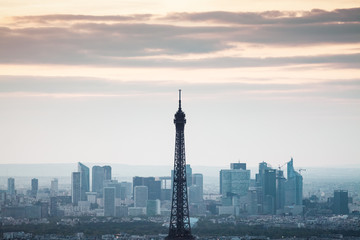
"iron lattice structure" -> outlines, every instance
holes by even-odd
[[[175,149],[174,166],[173,182],[172,203],[170,222],[169,229],[169,233],[165,240],[176,240],[180,239],[185,240],[189,240],[196,239],[191,235],[191,230],[189,214],[188,201],[186,174],[185,146],[184,131],[184,127],[186,122],[185,115],[181,108],[181,90],[179,90],[179,106],[178,110],[175,115],[174,123],[176,127]]]

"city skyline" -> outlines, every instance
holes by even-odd
[[[345,179],[324,185],[324,182],[309,182],[306,188],[307,194],[303,195],[303,178],[300,173],[302,169],[297,172],[294,167],[293,158],[287,164],[287,174],[285,175],[283,170],[271,168],[270,164],[263,162],[259,163],[258,172],[254,178],[250,178],[250,172],[247,168],[246,163],[230,163],[230,169],[223,169],[219,171],[220,185],[214,185],[210,187],[208,183],[204,185],[203,174],[199,173],[192,174],[192,183],[188,188],[190,196],[189,202],[194,215],[205,213],[203,198],[205,185],[207,200],[207,204],[211,204],[213,200],[222,205],[215,211],[211,209],[211,214],[228,214],[238,216],[242,210],[256,216],[260,213],[281,215],[285,213],[301,214],[305,204],[317,198],[327,204],[327,209],[334,212],[339,211],[349,213],[346,203],[352,204],[351,210],[356,212],[358,206],[356,202],[358,198],[356,182],[348,183]],[[58,186],[58,179],[47,179],[47,186],[39,187],[39,182],[37,178],[28,178],[26,187],[16,184],[16,178],[8,178],[7,191],[0,188],[0,202],[7,207],[3,214],[18,218],[22,216],[40,216],[39,205],[33,205],[35,199],[39,202],[50,202],[50,206],[45,203],[44,207],[49,208],[51,217],[56,215],[57,210],[53,207],[57,205],[57,201],[66,201],[71,209],[64,207],[61,211],[69,216],[69,214],[86,214],[90,213],[97,216],[123,216],[124,210],[129,209],[128,214],[134,216],[139,214],[158,215],[170,215],[170,197],[171,189],[166,186],[170,176],[162,177],[145,177],[133,176],[132,181],[103,180],[104,186],[103,195],[96,192],[86,192],[86,199],[81,200],[81,193],[84,185],[81,181],[84,175],[88,174],[86,169],[91,169],[79,162],[79,172],[73,172],[71,176],[71,188],[62,179],[60,190]],[[26,211],[26,203],[29,199],[37,212]],[[21,202],[18,198],[14,198],[15,194],[24,197],[28,200]],[[7,204],[13,200],[20,208]],[[109,173],[112,166],[104,166]],[[98,168],[93,168],[93,177]],[[160,212],[160,206],[166,207]],[[212,192],[218,187],[219,192]],[[351,200],[347,201],[349,192]],[[192,170],[190,166],[186,165],[187,169]],[[100,210],[94,210],[100,206]],[[132,198],[131,189],[134,193]],[[54,200],[57,196],[61,198]],[[15,211],[21,208],[20,212]],[[163,200],[164,205],[160,204]]]
[[[275,168],[294,157],[297,166],[321,167],[358,166],[360,151],[357,145],[360,141],[360,74],[359,61],[360,32],[359,7],[357,1],[279,1],[260,1],[255,4],[248,1],[208,1],[173,3],[162,1],[93,1],[90,5],[80,0],[74,2],[0,1],[0,49],[2,53],[0,57],[0,143],[3,147],[0,156],[0,164],[93,162],[102,165],[114,163],[140,165],[172,165],[173,156],[173,142],[172,115],[177,103],[177,89],[183,89],[183,107],[189,117],[187,127],[187,162],[192,165],[224,166],[231,162],[241,161],[255,167],[261,161],[271,162]]]

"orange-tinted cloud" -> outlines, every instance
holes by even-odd
[[[52,15],[15,17],[14,25],[6,24],[0,30],[0,47],[1,51],[0,64],[55,64],[136,67],[227,68],[239,67],[276,66],[294,64],[330,64],[348,68],[358,67],[360,51],[356,49],[360,41],[360,23],[357,17],[358,8],[353,9],[338,9],[333,11],[315,10],[307,12],[283,12],[279,11],[246,13],[220,12],[190,13],[174,13],[162,18],[152,15],[97,16],[85,15]],[[274,49],[274,55],[270,57],[256,56],[243,56],[240,49],[235,46],[248,45],[279,48],[286,46],[287,50],[293,48],[293,56],[277,56]],[[302,47],[330,45],[347,45],[353,50],[342,53],[332,52],[318,54],[296,55]],[[188,24],[181,25],[185,21],[203,24],[192,26]],[[207,25],[208,20],[221,25]]]

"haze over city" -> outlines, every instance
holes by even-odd
[[[360,145],[360,34],[358,1],[195,1],[105,1],[16,1],[0,1],[0,146],[0,164],[93,162],[98,164],[173,165],[174,130],[173,117],[177,107],[177,89],[183,89],[183,109],[187,117],[185,138],[187,162],[192,165],[227,166],[231,162],[245,162],[250,166],[257,166],[259,162],[266,161],[277,167],[294,157],[297,166],[359,167]]]

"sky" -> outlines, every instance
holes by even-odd
[[[358,1],[320,0],[265,0],[261,1],[227,0],[170,1],[166,0],[100,1],[69,0],[55,1],[0,0],[0,164],[45,163],[75,163],[79,161],[100,164],[173,165],[175,137],[174,115],[178,106],[178,89],[182,89],[182,106],[187,118],[185,129],[186,155],[187,163],[192,165],[227,166],[232,162],[245,162],[252,167],[265,160],[275,168],[294,158],[294,167],[360,167],[360,5]]]

